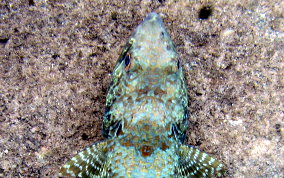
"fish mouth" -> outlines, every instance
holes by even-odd
[[[137,27],[130,40],[131,42],[131,47],[129,52],[132,58],[137,61],[143,70],[143,71],[147,71],[151,70],[152,71],[158,69],[159,73],[163,71],[167,72],[170,66],[175,66],[178,60],[176,52],[172,41],[167,31],[162,19],[156,12],[152,12],[147,16],[141,24]]]
[[[134,36],[138,33],[142,33],[140,32],[145,31],[144,35],[148,36],[152,34],[157,34],[158,36],[158,33],[164,34],[166,33],[166,29],[162,19],[156,12],[152,12],[147,16],[141,24],[139,24],[135,32]]]
[[[145,18],[143,23],[141,24],[151,22],[157,24],[163,25],[163,22],[161,18],[156,12],[151,12],[153,13],[147,14],[149,15],[145,17],[147,18]]]

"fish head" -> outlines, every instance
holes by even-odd
[[[158,132],[166,137],[173,135],[180,141],[183,142],[187,126],[187,109],[188,101],[183,70],[171,39],[160,16],[156,13],[150,13],[136,29],[128,41],[118,60],[112,75],[112,80],[107,97],[106,108],[106,112],[104,120],[104,135],[108,138],[117,135],[117,130],[121,130],[126,134],[131,131],[133,133],[136,129],[139,134],[149,135],[149,130],[144,129],[145,124],[151,126],[152,130]]]

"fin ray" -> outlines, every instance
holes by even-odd
[[[89,147],[83,151],[82,151],[75,156],[63,166],[61,167],[59,175],[62,176],[85,177],[93,177],[97,176],[101,177],[105,172],[106,149],[107,143],[108,142],[100,142]]]
[[[224,175],[225,169],[224,171],[224,166],[217,160],[205,153],[195,148],[187,146],[188,145],[182,145],[180,148],[179,154],[181,158],[181,159],[177,168],[177,173],[179,177],[219,177],[223,175]]]

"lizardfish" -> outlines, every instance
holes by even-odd
[[[168,33],[160,16],[156,13],[150,13],[137,28],[126,44],[119,58],[112,74],[112,80],[108,92],[106,100],[106,109],[103,121],[103,134],[106,139],[104,141],[94,144],[74,157],[61,168],[59,176],[89,177],[132,177],[136,178],[167,177],[217,177],[222,176],[225,171],[224,167],[219,161],[191,146],[183,143],[186,137],[186,131],[188,128],[188,99],[185,79],[181,63],[175,50],[174,45]]]

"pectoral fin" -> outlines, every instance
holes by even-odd
[[[71,177],[69,176],[76,177],[105,177],[106,171],[106,150],[107,142],[100,142],[89,147],[85,150],[81,152],[74,157],[63,166],[60,170],[59,176],[66,176]]]
[[[225,170],[223,165],[217,160],[205,153],[195,148],[186,145],[182,145],[179,151],[180,161],[176,171],[177,171],[178,177],[219,177],[223,175],[224,175]]]

